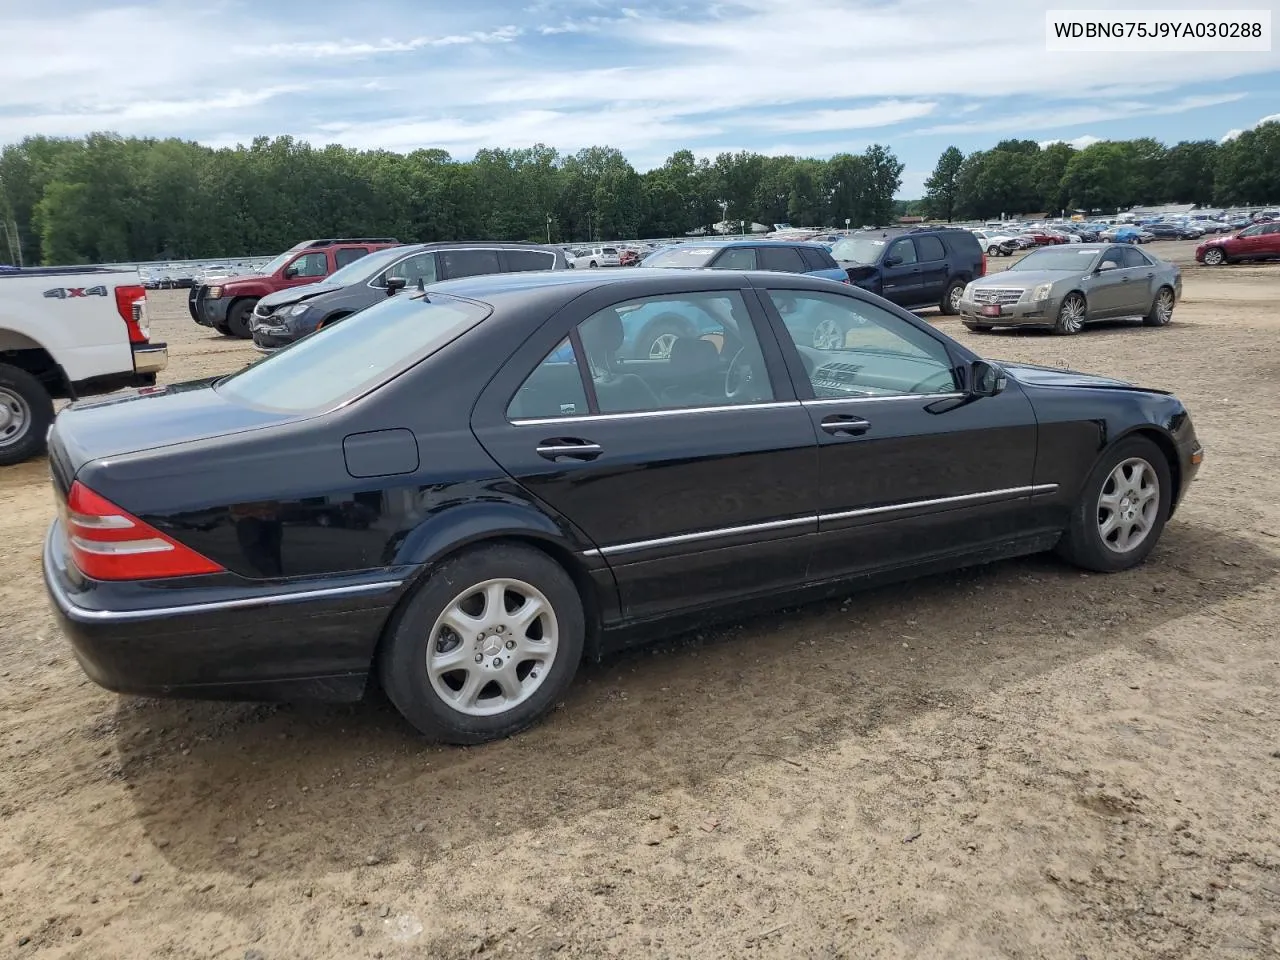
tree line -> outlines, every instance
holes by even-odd
[[[1210,140],[1182,141],[1169,147],[1152,138],[1097,142],[1079,149],[1062,142],[1042,146],[1033,140],[1004,140],[991,149],[965,155],[953,145],[944,151],[927,183],[921,211],[929,217],[948,220],[984,219],[1037,212],[1058,214],[1061,210],[1109,213],[1134,206],[1173,203],[1223,206],[1280,202],[1280,123],[1270,121],[1221,143]]]
[[[739,152],[699,160],[688,150],[675,151],[661,167],[640,174],[616,148],[590,147],[568,156],[542,144],[526,149],[487,149],[462,162],[440,149],[424,149],[405,154],[330,146],[318,148],[290,137],[258,138],[248,145],[216,149],[177,139],[145,139],[101,133],[78,139],[31,137],[0,150],[0,221],[16,233],[25,263],[70,264],[274,254],[305,238],[332,236],[391,236],[406,242],[461,239],[548,240],[558,243],[626,238],[680,236],[723,220],[759,222],[886,224],[893,222],[903,164],[883,145],[822,160]],[[9,257],[0,229],[0,263]]]

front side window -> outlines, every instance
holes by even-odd
[[[1263,225],[1256,225],[1251,227],[1250,227],[1240,233],[1239,236],[1244,237],[1260,236],[1263,231]]]
[[[773,392],[753,323],[740,291],[668,295],[625,301],[597,312],[579,325],[579,334],[598,409],[603,414],[759,403],[773,400]]]
[[[301,278],[321,278],[326,276],[328,272],[327,254],[321,252],[306,254],[296,259],[291,265],[289,269],[294,277]]]
[[[409,257],[395,264],[386,271],[386,277],[404,278],[408,287],[416,286],[420,279],[425,284],[435,283],[437,279],[437,268],[435,254],[431,252],[424,252]],[[378,285],[385,286],[385,280]]]
[[[901,265],[913,264],[917,262],[917,258],[915,246],[912,240],[904,238],[894,242],[890,247],[886,259],[886,264]]]
[[[497,250],[452,249],[440,251],[444,270],[449,279],[501,272]]]
[[[757,269],[756,249],[748,247],[730,247],[722,252],[713,265],[714,269],[742,271]]]
[[[215,390],[229,400],[291,413],[299,413],[330,409],[379,386],[440,349],[485,319],[492,310],[487,306],[434,294],[427,300],[408,297],[389,298],[302,339],[217,382]]]
[[[942,343],[881,307],[850,297],[813,291],[769,290],[769,296],[796,348],[816,399],[859,398],[954,393],[958,388],[949,354]]]

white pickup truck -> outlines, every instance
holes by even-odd
[[[0,465],[13,464],[42,453],[54,414],[54,399],[76,399],[128,387],[151,386],[167,362],[167,345],[150,342],[146,313],[146,293],[137,270],[77,267],[16,269],[0,267]]]

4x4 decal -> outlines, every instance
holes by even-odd
[[[102,285],[85,288],[53,288],[43,292],[43,297],[58,299],[79,298],[93,296],[107,297],[107,288]]]

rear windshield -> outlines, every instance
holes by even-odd
[[[646,258],[644,265],[648,267],[672,267],[695,268],[707,266],[715,256],[719,248],[690,245],[673,247],[658,251]]]
[[[254,406],[292,413],[316,411],[340,405],[385,382],[430,355],[485,319],[492,312],[490,307],[433,293],[428,300],[406,296],[393,297],[318,331],[218,382],[214,387],[224,398]]]

